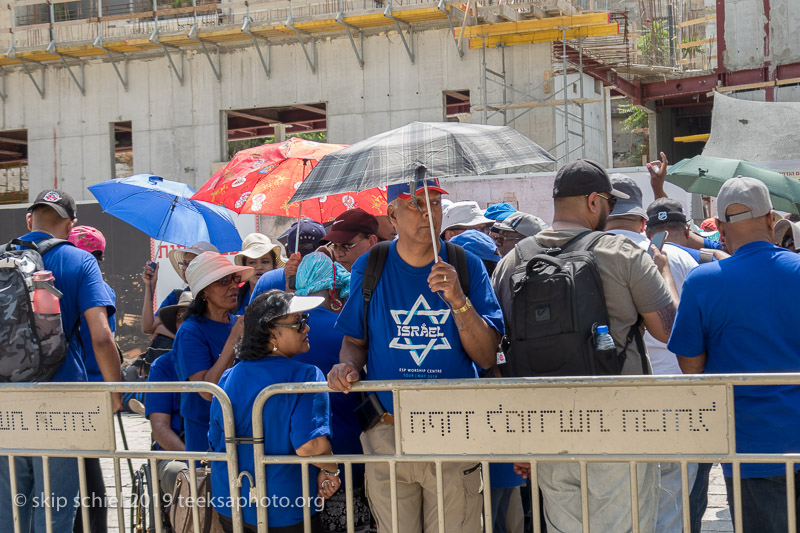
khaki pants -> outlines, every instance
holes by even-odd
[[[436,472],[434,463],[396,463],[398,524],[400,533],[438,533],[438,520]],[[482,529],[481,521],[482,503],[482,479],[480,465],[473,463],[446,463],[442,464],[445,531],[449,533],[480,533]],[[392,527],[391,492],[389,465],[384,463],[366,463],[366,481],[367,495],[372,513],[378,523],[378,533],[389,533]],[[395,454],[394,437],[394,426],[381,421],[377,426],[360,435],[364,453],[370,455],[391,455]]]

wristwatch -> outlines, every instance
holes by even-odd
[[[472,306],[471,302],[467,296],[465,303],[465,305],[457,309],[453,309],[453,313],[456,314],[460,314],[465,312],[472,308]]]

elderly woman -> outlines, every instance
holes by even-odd
[[[252,267],[255,272],[239,290],[237,314],[243,315],[252,295],[254,287],[263,274],[285,265],[285,261],[282,256],[282,248],[280,244],[273,244],[268,236],[258,233],[251,233],[243,240],[241,252],[235,256],[234,261],[236,265]]]
[[[269,290],[251,302],[244,316],[244,332],[236,354],[241,361],[222,376],[219,384],[231,399],[238,447],[239,469],[253,474],[255,470],[252,446],[252,412],[254,400],[264,387],[280,383],[325,382],[325,377],[317,367],[297,361],[294,357],[309,350],[308,311],[320,305],[323,298],[295,296],[279,290]],[[285,455],[314,456],[331,455],[328,394],[324,393],[279,394],[268,400],[263,410],[264,448],[267,455]],[[268,523],[269,530],[284,533],[301,533],[303,529],[303,510],[301,465],[274,464],[266,467],[266,486],[269,500]],[[229,493],[228,474],[226,463],[213,462],[211,473],[213,503],[225,532],[233,531],[232,500]],[[309,491],[310,496],[328,498],[337,491],[340,485],[338,464],[320,461],[310,468]],[[220,452],[226,448],[222,413],[218,400],[212,402],[209,440],[213,451]],[[257,532],[257,505],[249,503],[242,509],[245,532]],[[312,500],[310,504],[312,513],[311,532],[322,532],[318,512],[322,506]],[[241,502],[249,502],[251,478],[242,475]],[[288,501],[288,505],[274,505],[278,501]]]
[[[184,322],[177,333],[173,347],[179,381],[202,381],[217,383],[223,372],[232,365],[234,357],[234,346],[242,331],[242,325],[232,313],[236,310],[239,284],[253,274],[251,267],[232,265],[228,259],[218,253],[204,252],[192,261],[186,269],[186,278],[195,297],[187,310]],[[181,395],[181,414],[184,419],[185,445],[187,451],[205,451],[209,448],[207,436],[211,395],[204,393],[186,393]]]

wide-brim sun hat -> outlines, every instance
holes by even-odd
[[[776,223],[774,228],[776,244],[780,247],[787,232],[791,229],[794,242],[795,242],[795,248],[798,248],[800,240],[800,223],[792,222],[787,219],[782,219]]]
[[[193,300],[193,294],[189,291],[183,291],[177,304],[168,306],[165,306],[158,310],[158,317],[167,329],[174,334],[177,332],[177,314],[180,309],[189,307],[189,306]]]
[[[186,270],[186,280],[193,294],[196,296],[205,288],[228,275],[240,273],[243,281],[252,276],[254,269],[251,267],[242,266],[233,264],[225,257],[216,252],[203,252],[189,264]]]
[[[171,250],[168,254],[169,259],[172,266],[175,271],[184,282],[187,281],[178,264],[182,262],[186,253],[193,253],[198,256],[205,252],[219,252],[219,250],[211,243],[204,241],[200,241],[187,248],[178,248]]]
[[[258,233],[250,233],[244,240],[242,244],[242,250],[234,258],[234,263],[240,266],[244,266],[247,258],[254,259],[262,257],[272,252],[274,261],[274,268],[284,267],[286,260],[283,256],[283,248],[280,243],[273,243],[268,236]]]

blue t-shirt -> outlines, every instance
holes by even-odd
[[[156,318],[158,315],[158,311],[162,308],[167,306],[176,305],[179,303],[180,294],[176,294],[176,290],[171,290],[168,294],[163,300],[155,314]],[[182,291],[183,292],[191,291],[189,287],[185,287]]]
[[[44,268],[52,272],[55,279],[54,285],[63,295],[60,301],[60,306],[63,329],[69,343],[68,352],[63,362],[50,381],[55,382],[80,382],[87,381],[87,376],[80,336],[77,326],[85,311],[94,307],[114,307],[114,302],[110,298],[96,259],[89,253],[67,243],[54,247],[43,256]],[[32,232],[22,236],[19,240],[39,242],[52,236],[43,232]]]
[[[432,269],[433,262],[423,267],[412,267],[400,258],[394,240],[390,245],[386,262],[369,307],[369,346],[367,368],[367,380],[419,379],[448,379],[477,377],[472,361],[463,349],[451,309],[441,296],[430,291],[427,279]],[[484,266],[474,253],[466,252],[470,283],[469,298],[477,312],[489,325],[502,334],[504,330],[502,313]],[[368,254],[364,254],[353,264],[350,281],[352,297],[346,302],[335,327],[346,336],[364,339],[363,325],[364,305],[360,295]],[[378,396],[386,411],[393,412],[392,392],[377,392]],[[440,257],[447,261],[446,248],[441,240]]]
[[[285,267],[280,267],[264,273],[259,279],[251,294],[249,301],[253,301],[257,296],[269,290],[276,289],[284,291],[286,290]]]
[[[707,352],[706,374],[737,373],[780,373],[800,371],[800,344],[797,339],[797,304],[800,300],[800,255],[761,240],[741,246],[732,257],[720,262],[706,263],[693,270],[685,280],[677,315],[668,347],[670,351],[684,357],[695,357]],[[800,386],[735,386],[734,394],[737,453],[800,453]],[[781,464],[743,464],[741,470],[743,478],[766,477],[785,474],[785,466]],[[724,476],[732,476],[731,464],[723,464]]]
[[[489,463],[491,489],[500,488],[512,488],[525,484],[525,480],[518,474],[514,472],[512,463]]]
[[[704,237],[704,248],[713,249],[717,249],[722,250],[723,246],[721,242],[717,240],[713,240],[706,237]]]
[[[292,360],[314,365],[326,376],[333,366],[339,362],[339,355],[344,335],[334,329],[338,314],[321,307],[309,311],[309,334],[310,351],[296,356]],[[363,454],[360,440],[361,429],[353,410],[361,403],[360,397],[354,394],[330,393],[331,415],[331,446],[334,454]],[[363,482],[363,465],[353,465],[354,482],[358,486]]]
[[[224,323],[215,321],[203,316],[193,315],[183,322],[176,335],[173,347],[175,355],[175,366],[179,380],[185,381],[198,372],[210,369],[217,360],[228,338],[236,320],[235,315],[229,314],[229,323]],[[210,403],[197,393],[186,393],[181,395],[181,414],[185,420],[185,442],[187,451],[206,451]]]
[[[152,413],[161,413],[171,415],[170,427],[178,436],[182,433],[182,419],[180,413],[180,406],[181,392],[161,393],[147,392],[145,396],[145,416],[149,418]],[[175,367],[174,351],[169,351],[156,359],[151,366],[148,381],[153,382],[179,382]],[[156,449],[163,449],[156,442]]]
[[[305,394],[279,394],[269,399],[263,409],[264,447],[266,455],[294,455],[297,448],[318,437],[330,435],[330,411],[328,393],[309,393]],[[222,375],[219,384],[232,400],[236,437],[253,437],[252,412],[254,400],[263,388],[279,383],[324,382],[325,378],[319,369],[313,366],[279,356],[266,356],[256,361],[241,361]],[[268,528],[300,524],[303,519],[302,495],[301,466],[281,464],[266,466],[266,483],[269,500]],[[213,461],[211,471],[212,503],[218,512],[230,517],[232,514],[226,462]],[[211,420],[208,437],[213,452],[224,452],[226,448],[222,411],[218,401],[215,397],[211,407]],[[255,525],[257,521],[257,507],[249,502],[249,479],[243,476],[240,497],[249,504],[242,508],[244,522]],[[252,444],[238,444],[239,471],[255,472]],[[318,468],[309,466],[309,494],[312,499],[311,515],[320,510],[312,502],[317,493],[316,484]]]
[[[87,374],[88,381],[93,382],[103,382],[104,380],[95,357],[89,329],[84,316],[81,314],[81,324],[79,328],[82,343],[84,350],[84,362]],[[113,334],[116,330],[115,311],[115,306],[107,306],[108,319],[109,327]],[[110,300],[115,303],[115,291],[104,281]]]

